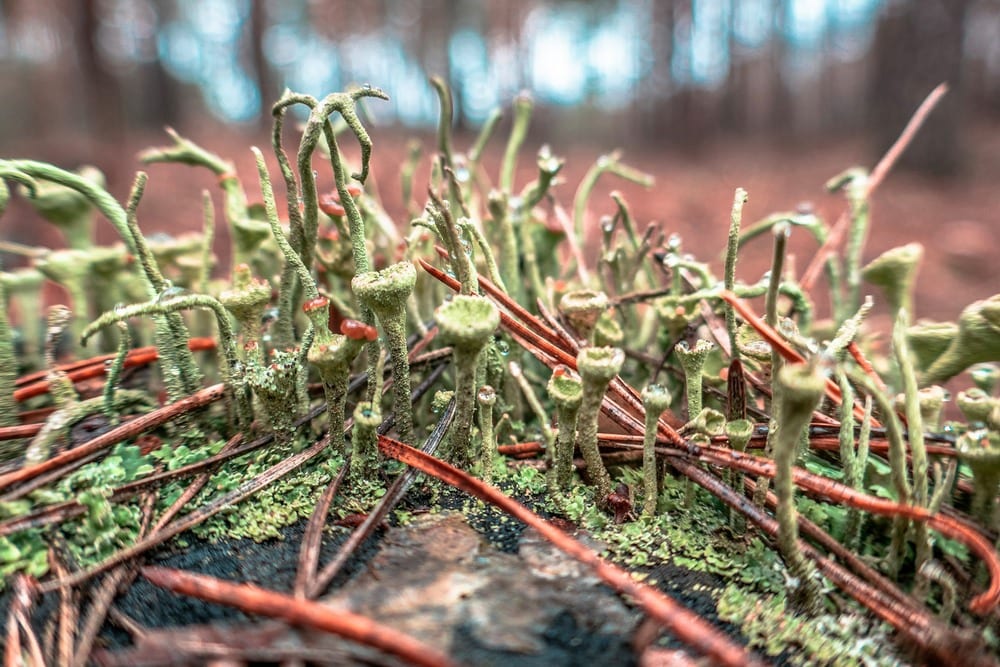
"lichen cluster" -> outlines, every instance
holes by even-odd
[[[113,425],[156,408],[151,398],[160,387],[173,404],[203,388],[205,374],[225,385],[224,407],[185,414],[158,432],[159,446],[120,444],[103,458],[26,492],[0,487],[0,573],[47,574],[46,534],[41,528],[4,529],[56,502],[76,500],[82,510],[57,528],[77,562],[97,563],[138,538],[139,505],[109,500],[117,488],[157,471],[181,469],[220,452],[228,438],[270,436],[273,444],[216,467],[196,504],[217,498],[326,436],[325,454],[231,512],[200,526],[201,534],[271,537],[309,512],[321,486],[350,464],[350,487],[338,501],[338,512],[367,511],[390,473],[376,449],[380,432],[414,445],[437,424],[443,405],[454,396],[454,417],[438,456],[487,480],[547,491],[547,507],[597,533],[614,557],[642,567],[668,563],[733,579],[717,596],[726,618],[745,618],[744,629],[753,644],[775,649],[761,629],[794,605],[804,620],[782,627],[783,642],[799,639],[818,663],[833,663],[850,640],[844,627],[820,642],[824,620],[861,624],[856,605],[836,617],[832,586],[802,549],[803,516],[855,553],[878,560],[883,573],[909,583],[920,601],[949,611],[944,621],[968,625],[972,617],[952,600],[959,581],[964,594],[979,590],[978,569],[958,542],[942,539],[909,514],[867,519],[862,506],[803,498],[799,486],[805,471],[824,475],[840,496],[886,497],[925,513],[969,514],[979,536],[1000,530],[1000,399],[996,395],[1000,349],[1000,294],[965,307],[955,323],[914,321],[915,283],[923,248],[904,244],[863,265],[864,241],[871,218],[869,174],[855,167],[826,184],[847,196],[844,252],[826,252],[835,229],[810,211],[774,214],[742,230],[749,193],[737,188],[731,206],[722,280],[656,224],[640,229],[620,192],[608,202],[590,202],[597,181],[610,175],[641,186],[652,182],[613,153],[597,159],[574,193],[571,218],[562,210],[561,160],[546,145],[537,153],[537,177],[517,188],[518,163],[532,114],[531,97],[518,95],[500,172],[493,181],[480,162],[501,115],[494,114],[466,154],[458,151],[450,131],[451,92],[435,80],[443,114],[423,206],[412,189],[421,154],[414,148],[402,170],[407,219],[393,219],[367,181],[374,144],[356,109],[363,98],[386,99],[385,93],[369,86],[319,99],[287,91],[273,108],[272,158],[253,148],[263,203],[251,205],[233,164],[169,129],[173,144],[143,152],[141,159],[207,168],[218,177],[234,264],[216,269],[214,206],[206,193],[203,230],[173,237],[143,233],[138,209],[148,178],[140,171],[125,206],[113,199],[93,167],[73,172],[29,160],[0,160],[0,213],[9,198],[9,181],[65,236],[68,250],[20,249],[32,264],[0,275],[0,429],[15,427],[29,408],[55,409],[33,438],[0,440],[4,471],[43,463],[65,447],[75,425],[98,416]],[[747,579],[747,554],[764,549],[737,506],[724,512],[671,462],[681,455],[736,492],[746,506],[767,513],[773,476],[775,543],[785,568],[781,586],[771,566],[758,582]],[[73,356],[90,355],[89,341],[110,354],[106,383],[99,396],[82,396],[56,358],[65,331]],[[788,236],[802,230],[823,248],[816,264],[829,281],[828,303],[815,304],[814,278],[798,278],[784,267]],[[747,282],[737,277],[737,255],[764,232],[772,232],[772,271]],[[868,285],[893,319],[891,355],[871,363]],[[131,348],[154,345],[160,372],[152,387],[123,387]],[[498,464],[502,447],[540,442],[539,465],[548,471]],[[946,382],[970,369],[974,385],[956,396],[965,421],[942,420]],[[286,113],[301,105],[308,115],[293,164],[284,147]],[[38,307],[45,279],[63,285],[70,304],[50,310],[47,328]],[[48,390],[25,400],[15,372],[45,371]],[[435,382],[439,398],[411,398],[436,362],[455,367]],[[116,228],[121,243],[98,247],[93,230],[98,211]],[[361,167],[352,174],[337,142],[346,132],[361,146]],[[216,356],[197,359],[190,342],[201,335],[215,338]],[[177,481],[160,489],[157,512],[181,495]],[[305,420],[321,391],[325,419]],[[551,330],[555,342],[532,339],[531,324]],[[768,466],[769,474],[745,474],[744,460]],[[277,164],[283,193],[273,188],[268,160]],[[587,266],[585,250],[599,243],[598,265]],[[743,299],[764,297],[762,319]],[[319,171],[334,176],[323,193]],[[686,538],[678,525],[703,533]]]

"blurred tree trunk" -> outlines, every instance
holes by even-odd
[[[673,122],[671,96],[674,88],[671,75],[671,63],[673,58],[675,19],[675,0],[662,0],[651,4],[650,11],[651,28],[650,33],[650,54],[653,64],[646,80],[640,84],[645,92],[637,91],[636,100],[641,136],[645,137],[644,141],[652,141],[656,145],[665,145],[671,137]]]
[[[772,0],[773,32],[768,45],[770,80],[770,100],[769,129],[775,137],[787,138],[791,135],[794,127],[793,104],[793,97],[786,80],[785,68],[789,55],[786,30],[786,24],[789,16],[791,0]]]
[[[258,123],[263,128],[270,128],[272,120],[270,112],[271,105],[279,98],[281,91],[276,88],[273,76],[263,50],[264,34],[266,27],[266,20],[264,2],[259,1],[252,4],[251,23],[251,57],[261,101],[261,112],[258,116]]]
[[[120,143],[124,137],[122,99],[122,94],[116,78],[105,67],[98,50],[97,35],[100,18],[100,0],[83,0],[78,7],[80,13],[76,22],[76,41],[79,59],[78,64],[82,75],[83,91],[88,120],[96,135],[110,143]]]
[[[928,173],[942,175],[955,173],[961,166],[963,154],[960,138],[962,105],[961,72],[963,37],[969,0],[913,0],[889,4],[879,21],[873,48],[873,73],[868,103],[878,155],[891,145],[923,98],[939,83],[947,82],[952,90],[929,118],[902,158],[902,165]]]

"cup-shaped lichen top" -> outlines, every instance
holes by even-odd
[[[364,341],[356,339],[340,334],[331,334],[325,341],[313,343],[307,354],[308,361],[319,369],[321,376],[325,379],[329,373],[347,372],[364,345]]]
[[[477,353],[488,341],[499,325],[500,317],[497,307],[489,300],[481,296],[467,295],[457,295],[450,301],[436,308],[435,317],[443,342],[463,352]]]
[[[259,326],[260,320],[267,305],[270,301],[272,290],[269,282],[253,277],[250,268],[247,264],[238,264],[234,270],[232,288],[221,293],[218,298],[225,308],[230,311],[242,327],[250,329],[250,331],[244,330],[244,334],[252,333],[254,327]]]
[[[352,289],[359,300],[378,315],[402,308],[406,299],[413,290],[416,280],[416,269],[410,261],[403,261],[381,270],[358,274],[352,280]]]
[[[782,385],[780,413],[782,418],[782,428],[797,435],[809,422],[812,414],[823,395],[826,387],[825,379],[819,371],[807,364],[787,364],[779,371],[777,381]]]
[[[655,414],[657,418],[666,410],[670,407],[672,398],[670,393],[666,387],[658,384],[650,384],[642,390],[641,396],[644,408],[648,414]]]
[[[923,380],[925,384],[940,383],[960,373],[973,364],[1000,360],[1000,293],[984,300],[974,302],[965,308],[959,318],[957,336],[953,338],[948,348],[935,361],[928,370]]]
[[[986,393],[992,395],[1000,379],[1000,368],[993,364],[983,364],[977,366],[970,371],[971,378],[976,386]]]
[[[998,401],[994,399],[978,388],[973,388],[966,391],[961,392],[957,395],[956,403],[962,413],[969,422],[985,422],[987,418]]]
[[[886,251],[870,263],[861,271],[865,280],[881,288],[894,311],[904,307],[912,311],[912,292],[917,270],[925,249],[918,243],[912,243]]]
[[[609,346],[613,347],[622,345],[624,341],[624,332],[621,326],[610,311],[605,311],[597,320],[594,331],[594,344],[598,346]]]
[[[711,408],[703,408],[694,418],[690,423],[690,427],[696,432],[709,436],[714,436],[721,435],[725,429],[726,423],[725,415],[718,411]]]
[[[70,247],[76,249],[86,249],[92,245],[92,232],[91,203],[86,196],[77,190],[54,182],[38,179],[34,197],[29,197],[29,201],[45,219],[61,228]],[[82,166],[75,173],[100,187],[104,187],[105,179],[101,171],[92,166]]]
[[[726,422],[724,431],[727,438],[732,449],[739,451],[744,451],[753,434],[754,426],[753,422],[747,419],[737,419]]]
[[[559,409],[577,410],[582,400],[582,383],[579,376],[565,365],[559,365],[554,369],[547,385],[547,393]]]
[[[906,334],[908,343],[915,358],[917,369],[926,370],[944,353],[958,333],[958,325],[952,322],[937,322],[923,319],[906,329]]]
[[[600,315],[607,310],[610,305],[610,300],[604,292],[593,290],[586,289],[570,291],[563,295],[559,303],[559,310],[565,316],[576,331],[581,337],[589,340]]]
[[[981,470],[993,472],[994,476],[1000,475],[1000,434],[983,430],[968,432],[959,437],[956,443],[956,450],[960,459],[971,466],[975,475]]]
[[[580,350],[577,357],[577,366],[584,383],[607,384],[618,374],[625,360],[625,354],[620,348],[604,347],[587,347]]]

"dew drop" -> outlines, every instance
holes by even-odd
[[[477,395],[479,402],[490,402],[496,399],[496,393],[493,387],[489,385],[485,385],[481,387]]]
[[[677,233],[672,233],[668,238],[667,242],[667,246],[672,249],[677,250],[681,245],[682,241],[682,237]]]
[[[502,340],[496,340],[494,344],[497,351],[503,356],[507,356],[510,352],[510,346],[506,341]]]

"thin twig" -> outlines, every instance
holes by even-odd
[[[869,174],[863,198],[868,199],[882,182],[911,142],[928,116],[948,90],[948,84],[942,83],[931,91],[914,113],[897,139]],[[837,220],[831,229],[826,241],[813,257],[806,269],[799,283],[803,290],[807,292],[811,291],[827,258],[831,256],[843,240],[850,218],[846,210]]]
[[[236,607],[244,611],[284,620],[294,625],[329,632],[399,657],[413,664],[429,667],[444,667],[456,664],[444,653],[390,627],[344,609],[334,609],[322,604],[296,598],[247,584],[241,585],[202,575],[196,575],[161,567],[143,567],[141,572],[145,578],[155,585],[181,594],[196,597],[203,600]]]

